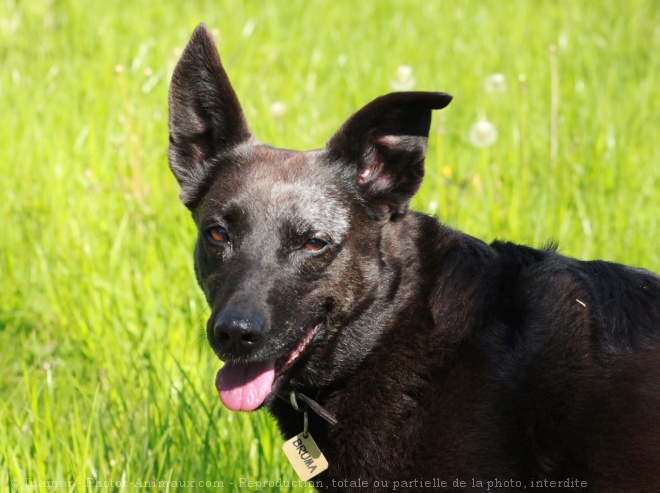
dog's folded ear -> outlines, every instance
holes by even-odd
[[[432,92],[397,92],[377,98],[350,117],[330,140],[327,145],[332,160],[350,168],[358,187],[375,212],[382,217],[395,217],[405,212],[409,202],[421,184],[424,173],[424,163],[431,120],[432,110],[445,108],[453,98],[449,94]]]
[[[251,137],[242,109],[220,60],[216,46],[209,30],[204,24],[199,24],[193,33],[174,70],[169,93],[169,120],[170,142],[168,156],[171,169],[181,186],[181,199],[189,207],[196,201],[200,192],[199,186],[207,178],[212,159],[246,141]]]

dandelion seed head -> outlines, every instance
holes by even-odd
[[[397,68],[396,75],[396,79],[391,82],[391,86],[394,90],[401,91],[411,90],[415,85],[415,80],[413,76],[413,68],[408,65],[401,65]]]
[[[484,88],[486,92],[492,93],[496,93],[505,92],[507,89],[506,79],[503,73],[495,73],[490,75],[485,79],[484,84]]]
[[[271,113],[274,118],[279,120],[282,119],[286,112],[286,105],[282,102],[280,101],[276,101],[271,104],[270,109]]]
[[[484,118],[472,125],[469,134],[469,139],[473,145],[479,148],[483,148],[493,145],[497,139],[498,135],[497,130],[493,124]]]
[[[412,78],[413,70],[411,66],[407,65],[400,65],[397,69],[397,79],[402,82],[406,82],[410,80]]]

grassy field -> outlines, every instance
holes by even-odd
[[[194,481],[198,490],[217,480],[228,491],[256,490],[244,481],[289,481],[297,478],[280,454],[281,440],[267,413],[231,414],[222,408],[212,382],[219,364],[203,341],[207,308],[194,280],[191,255],[195,231],[167,166],[167,88],[173,67],[195,24],[204,20],[215,32],[220,52],[256,136],[261,140],[296,149],[319,148],[350,113],[378,95],[403,87],[451,92],[456,98],[447,110],[435,115],[427,161],[427,178],[414,208],[436,214],[445,222],[488,241],[499,238],[540,246],[555,238],[562,253],[581,258],[603,258],[660,270],[660,5],[656,0],[602,1],[405,1],[169,2],[168,6],[142,0],[93,2],[0,0],[0,481],[0,491],[165,491],[158,481]],[[486,120],[498,131],[492,145],[479,148],[469,134],[474,123]],[[262,484],[260,491],[278,491]]]

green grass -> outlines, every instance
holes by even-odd
[[[436,213],[444,222],[487,240],[499,238],[540,246],[556,238],[563,253],[580,258],[603,258],[660,270],[660,150],[660,9],[656,0],[604,1],[405,1],[171,2],[167,6],[149,2],[0,1],[0,342],[0,491],[54,491],[38,481],[70,481],[75,484],[55,491],[143,491],[132,487],[118,487],[111,481],[224,481],[226,491],[242,491],[232,481],[296,479],[280,455],[281,439],[267,414],[231,414],[221,407],[212,381],[219,364],[205,345],[203,331],[207,311],[194,279],[191,254],[195,231],[167,166],[167,89],[173,65],[197,21],[216,29],[219,49],[255,135],[263,141],[296,149],[319,148],[350,113],[378,95],[389,92],[399,65],[411,65],[416,89],[448,91],[456,97],[448,109],[435,116],[429,147],[426,182],[414,202],[415,209]],[[499,136],[493,146],[479,150],[468,140],[470,126],[484,116],[496,126]],[[506,91],[489,93],[482,84],[491,73],[504,74]],[[278,100],[288,108],[282,118],[273,117],[269,107]],[[93,477],[102,483],[88,487],[85,479]]]

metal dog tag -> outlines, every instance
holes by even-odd
[[[282,449],[301,480],[306,481],[314,477],[324,471],[328,468],[328,463],[315,442],[309,433],[303,432],[284,443]]]

